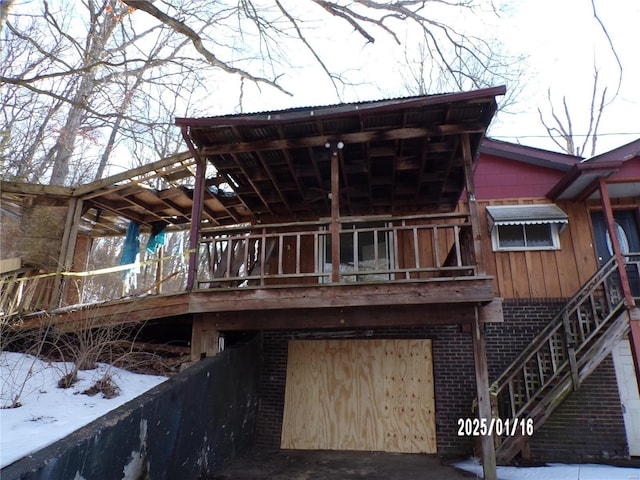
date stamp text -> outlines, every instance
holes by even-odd
[[[458,429],[457,436],[491,436],[496,435],[500,436],[533,435],[534,431],[534,424],[533,419],[504,419],[493,417],[491,419],[483,418],[459,418],[457,421]]]

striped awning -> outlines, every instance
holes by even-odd
[[[566,213],[555,204],[538,204],[534,205],[487,206],[489,228],[491,232],[495,226],[504,225],[543,224],[559,224],[559,232],[565,227],[568,222],[568,217]]]

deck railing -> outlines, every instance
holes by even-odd
[[[432,281],[475,275],[477,271],[474,258],[469,214],[446,214],[397,217],[349,217],[340,219],[339,258],[332,259],[330,220],[205,229],[202,233],[198,256],[197,289],[297,286],[332,283],[332,269],[338,270],[338,283]],[[30,312],[56,309],[69,303],[68,288],[82,292],[88,281],[98,284],[102,281],[110,288],[99,289],[103,294],[95,294],[96,288],[84,289],[84,295],[74,295],[80,303],[108,301],[153,292],[158,283],[173,277],[177,272],[172,270],[138,283],[138,287],[125,293],[122,289],[122,272],[133,267],[124,265],[86,272],[61,272],[45,274],[22,271],[0,277],[0,317],[5,318]],[[146,262],[159,264],[187,253],[171,257],[155,258]]]
[[[60,272],[44,273],[25,268],[0,275],[0,322],[17,315],[35,312],[52,310],[75,303],[94,303],[113,300],[127,296],[137,296],[158,291],[159,286],[181,273],[178,269],[167,273],[161,278],[153,278],[131,291],[123,291],[123,273],[133,268],[137,269],[146,266],[152,266],[157,271],[158,266],[171,260],[184,257],[184,255],[173,255],[153,259],[148,261],[129,265],[123,265],[82,272]],[[80,293],[89,281],[102,282],[111,288],[102,289],[108,293],[100,295]],[[76,295],[69,295],[69,289],[76,289]],[[76,301],[68,301],[72,296]],[[168,293],[178,293],[174,291]]]
[[[477,271],[472,250],[471,225],[467,214],[430,215],[386,218],[340,218],[339,246],[340,258],[332,258],[330,221],[324,221],[236,227],[232,229],[213,229],[203,232],[199,252],[197,288],[232,288],[252,286],[265,287],[284,284],[289,285],[332,282],[332,270],[337,268],[339,283],[391,281],[395,282],[475,275]]]

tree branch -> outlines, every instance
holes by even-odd
[[[617,88],[614,97],[617,96],[620,90],[622,82],[622,75],[623,69],[621,61],[614,46],[613,42],[610,36],[606,27],[600,18],[597,13],[595,4],[595,0],[591,0],[591,3],[594,17],[600,26],[609,44],[611,50],[618,65],[619,75]]]
[[[262,77],[257,77],[243,70],[231,66],[227,63],[220,60],[211,52],[205,47],[202,38],[195,31],[184,23],[166,14],[146,0],[121,0],[130,7],[146,12],[174,30],[190,39],[195,49],[212,65],[219,68],[228,73],[239,75],[248,79],[256,83],[263,83],[271,86],[288,95],[292,94],[273,81]]]

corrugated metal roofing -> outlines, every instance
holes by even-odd
[[[534,205],[492,206],[487,206],[488,219],[490,230],[496,225],[547,224],[561,224],[566,225],[568,222],[568,215],[555,204],[538,204]]]

